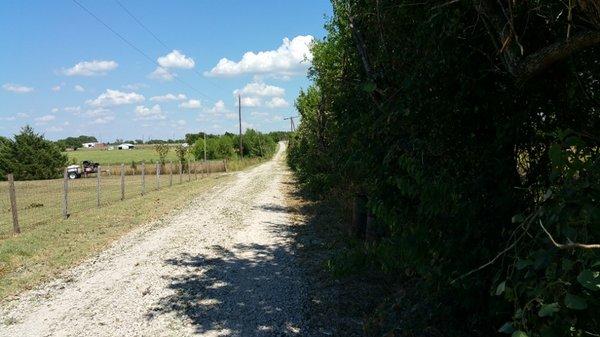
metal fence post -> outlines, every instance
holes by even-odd
[[[99,166],[101,165],[97,166],[97,207],[100,207],[100,202],[101,184],[101,166]]]
[[[170,169],[169,184],[170,188],[173,184],[173,164],[171,160],[170,163]]]
[[[63,215],[63,218],[66,219],[69,217],[68,210],[68,175],[67,168],[64,169],[63,178],[63,207],[62,211]]]
[[[157,185],[157,189],[160,189],[160,170],[161,166],[160,163],[157,162],[156,165],[156,173]]]
[[[14,233],[18,234],[22,231],[20,231],[20,227],[18,221],[17,205],[16,198],[16,193],[13,174],[9,174],[7,175],[9,186],[9,194],[11,205],[12,216]]]
[[[122,163],[121,166],[121,200],[122,202],[125,198],[125,178],[124,180],[125,172],[124,163]]]
[[[145,162],[142,162],[141,179],[141,195],[143,196],[145,193]]]
[[[182,172],[183,174],[182,170],[183,171],[182,163],[180,160],[179,165],[179,182],[181,185],[182,181]]]

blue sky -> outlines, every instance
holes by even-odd
[[[287,130],[290,123],[282,118],[296,114],[293,104],[300,88],[307,88],[306,70],[311,58],[308,46],[312,40],[324,37],[324,16],[330,16],[331,8],[328,0],[235,1],[231,0],[194,1],[82,0],[30,1],[0,1],[0,38],[3,48],[0,59],[0,135],[11,136],[28,123],[48,138],[55,139],[83,134],[93,135],[106,142],[116,139],[180,138],[187,132],[207,131],[212,133],[235,132],[237,128],[237,92],[242,96],[243,125],[262,131]],[[77,1],[147,56],[143,56],[79,6]],[[128,14],[126,9],[148,29],[149,33]]]

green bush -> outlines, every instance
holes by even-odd
[[[64,169],[68,164],[68,159],[53,142],[45,139],[43,135],[36,134],[30,126],[26,126],[12,139],[8,139],[4,138],[0,139],[0,176],[4,179],[7,173],[13,173],[16,180],[52,179],[61,177]]]

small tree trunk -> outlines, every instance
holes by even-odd
[[[355,236],[360,238],[364,238],[366,233],[367,223],[367,207],[366,209],[367,198],[365,194],[357,194],[354,199],[353,206],[352,221],[350,231],[350,235]]]

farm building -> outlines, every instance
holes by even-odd
[[[118,145],[117,149],[122,150],[126,150],[133,149],[135,147],[134,144],[128,143],[124,143],[119,145]]]
[[[91,142],[87,143],[83,143],[82,146],[84,148],[99,148],[103,149],[106,148],[106,144],[105,143],[97,142]]]

